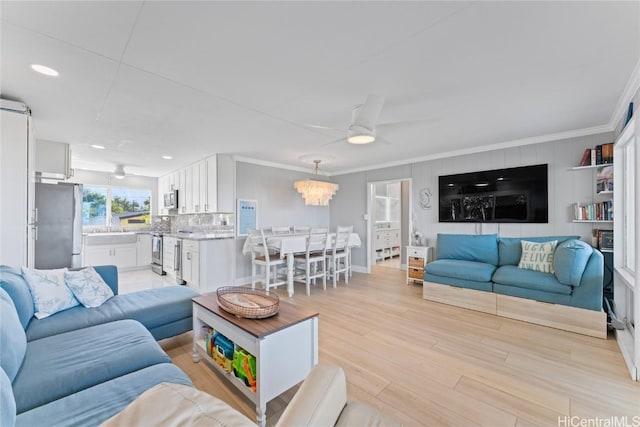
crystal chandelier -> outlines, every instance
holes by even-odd
[[[340,187],[336,184],[329,182],[307,179],[294,182],[294,188],[301,194],[305,201],[305,205],[316,206],[328,206],[330,200]],[[315,166],[314,173],[317,177],[320,160],[314,160]]]

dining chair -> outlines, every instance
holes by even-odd
[[[348,284],[349,277],[348,252],[348,243],[350,232],[347,227],[342,227],[338,226],[332,244],[326,254],[326,258],[329,262],[329,269],[328,273],[332,278],[334,288],[336,288],[339,280],[340,273],[343,273],[345,279],[345,283]]]
[[[327,261],[326,257],[327,249],[328,233],[311,233],[310,231],[306,244],[306,253],[299,254],[294,257],[294,263],[296,271],[294,278],[295,281],[305,281],[307,296],[310,296],[310,285],[313,280],[314,286],[317,278],[322,278],[323,282],[323,288],[326,292]]]
[[[330,230],[327,228],[311,228],[310,232],[315,233],[326,233]]]
[[[286,235],[291,234],[291,230],[290,227],[271,227],[272,236],[273,235]]]
[[[286,274],[281,274],[278,270],[286,267],[286,263],[277,252],[268,248],[264,230],[249,229],[247,233],[250,240],[252,263],[252,274],[251,285],[254,290],[257,282],[262,282],[265,290],[268,294],[270,288],[275,288],[280,285],[287,284]],[[263,274],[259,274],[259,269],[263,269]]]
[[[311,231],[311,227],[307,226],[293,226],[293,233],[296,234],[301,234],[308,233]]]
[[[350,238],[351,233],[353,233],[353,225],[349,225],[351,226],[339,226],[337,227],[337,231],[341,230],[345,232],[348,232],[347,241],[347,245],[346,249],[347,253],[348,275],[350,278],[352,275],[352,271],[351,252],[351,248],[348,244],[349,236]]]

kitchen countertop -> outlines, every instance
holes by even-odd
[[[225,231],[221,232],[199,232],[187,233],[183,232],[177,233],[164,233],[163,236],[183,239],[200,241],[205,240],[212,240],[231,239],[235,238],[235,231]]]
[[[233,230],[202,232],[182,232],[174,233],[146,230],[141,230],[139,231],[119,231],[107,232],[83,233],[83,236],[112,237],[142,234],[160,234],[166,237],[169,237],[192,240],[209,240],[228,239],[235,238],[235,231]]]

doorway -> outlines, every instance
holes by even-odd
[[[370,218],[368,230],[368,240],[369,244],[368,257],[369,272],[373,265],[380,267],[399,269],[406,269],[405,255],[406,247],[409,243],[410,217],[410,205],[411,183],[410,179],[393,180],[369,183],[369,201],[368,218]]]

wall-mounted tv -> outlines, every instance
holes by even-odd
[[[503,223],[548,223],[548,164],[492,170],[442,176],[439,177],[439,222],[480,222]]]

